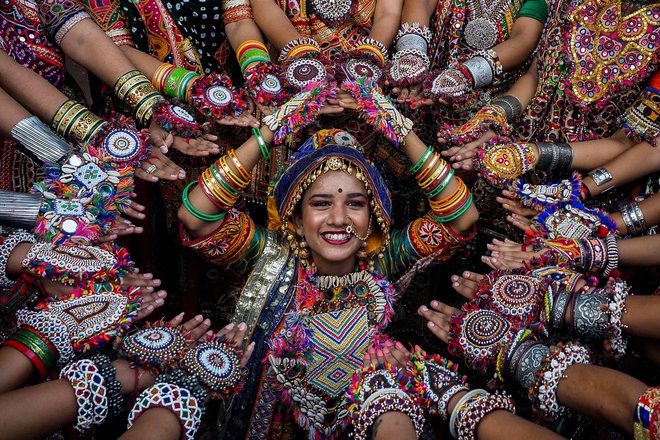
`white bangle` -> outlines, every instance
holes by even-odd
[[[456,419],[460,408],[471,398],[477,395],[486,395],[490,394],[485,390],[481,389],[476,389],[467,392],[458,402],[453,409],[450,418],[449,426],[450,432],[453,438],[458,438],[455,425]]]

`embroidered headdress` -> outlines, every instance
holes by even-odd
[[[389,191],[380,173],[366,157],[352,135],[342,130],[330,129],[319,131],[304,143],[301,147],[290,159],[290,164],[273,187],[271,202],[269,206],[269,229],[281,229],[284,234],[293,234],[295,230],[292,220],[296,207],[306,191],[321,175],[330,171],[344,171],[354,176],[365,185],[370,201],[371,212],[378,227],[369,237],[367,241],[366,251],[370,256],[376,253],[389,243],[391,220],[391,201]]]

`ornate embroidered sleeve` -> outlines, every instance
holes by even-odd
[[[89,0],[79,0],[79,4],[83,5],[89,14],[95,21],[113,41],[118,46],[122,46],[127,45],[135,48],[135,46],[129,26],[128,21],[124,13],[121,9],[120,0],[108,0],[101,2],[96,2]]]
[[[379,269],[389,277],[395,277],[408,271],[419,259],[433,255],[433,260],[441,262],[448,260],[454,252],[466,242],[472,239],[474,235],[474,229],[468,236],[463,236],[453,231],[449,225],[437,222],[430,213],[412,222],[403,230],[397,230],[392,233],[390,244],[385,251],[382,265]]]
[[[217,265],[230,266],[238,272],[244,275],[251,271],[256,260],[263,250],[265,245],[266,231],[262,226],[256,224],[244,213],[235,209],[230,209],[227,213],[223,222],[216,230],[207,235],[192,239],[185,230],[181,228],[181,237],[183,244],[199,253],[205,260]]]
[[[83,7],[70,0],[38,0],[40,18],[46,28],[47,32],[53,37],[58,46],[64,37],[76,24],[82,20],[90,17],[85,11]]]
[[[225,25],[246,19],[254,19],[252,9],[249,0],[222,0],[223,14],[223,20]]]
[[[650,79],[645,88],[632,106],[627,109],[622,118],[623,126],[628,136],[637,142],[648,141],[652,146],[657,146],[657,139],[660,135],[660,72],[656,72]]]

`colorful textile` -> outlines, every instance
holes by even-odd
[[[79,5],[73,0],[38,0],[39,8],[39,15],[50,37],[59,45],[68,31],[79,22],[90,17],[85,11],[83,7]]]
[[[560,2],[551,15],[540,43],[537,58],[539,82],[536,94],[524,115],[517,132],[522,141],[575,142],[607,137],[620,127],[619,119],[623,111],[630,106],[638,95],[647,77],[654,69],[658,59],[656,37],[660,23],[660,6],[639,1],[605,0],[585,0],[578,2]]]
[[[118,46],[126,45],[131,46],[135,46],[127,20],[121,9],[120,0],[79,0],[79,4],[83,5],[91,16],[113,41]]]

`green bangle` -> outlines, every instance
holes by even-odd
[[[57,358],[56,356],[43,340],[33,333],[24,329],[20,329],[8,337],[21,343],[33,352],[42,362],[48,371],[52,371],[54,369]]]
[[[267,62],[271,60],[268,57],[256,55],[255,56],[247,57],[243,57],[239,63],[240,65],[241,70],[244,75],[245,71],[250,64],[257,62]]]
[[[252,131],[255,137],[259,147],[261,153],[265,161],[269,160],[271,156],[268,146],[259,128],[252,128]]]
[[[193,79],[200,75],[195,72],[189,72],[183,76],[179,84],[178,91],[178,95],[176,98],[185,103],[186,97],[186,92],[189,85]]]
[[[192,204],[189,199],[188,193],[192,185],[197,184],[197,181],[193,181],[187,185],[182,194],[182,199],[184,207],[195,217],[203,221],[209,222],[213,222],[221,220],[226,216],[226,212],[214,215],[204,213],[195,208]]]
[[[426,194],[427,198],[432,199],[443,191],[449,183],[451,179],[454,175],[454,169],[450,167],[449,171],[440,184],[430,192]]]
[[[178,93],[178,87],[180,83],[183,78],[189,71],[183,68],[178,67],[173,69],[165,82],[164,87],[164,94],[169,97],[176,98]]]
[[[433,147],[429,145],[427,149],[421,158],[412,166],[411,167],[409,171],[414,174],[418,172],[422,167],[425,162],[426,162],[433,151]]]
[[[236,197],[240,196],[240,191],[237,190],[230,185],[220,174],[214,162],[210,167],[213,175],[218,183],[227,191],[232,195]]]
[[[454,213],[447,216],[442,217],[434,213],[433,214],[435,218],[438,222],[445,223],[453,220],[461,216],[471,205],[473,201],[473,195],[470,193],[468,198],[462,207]]]

